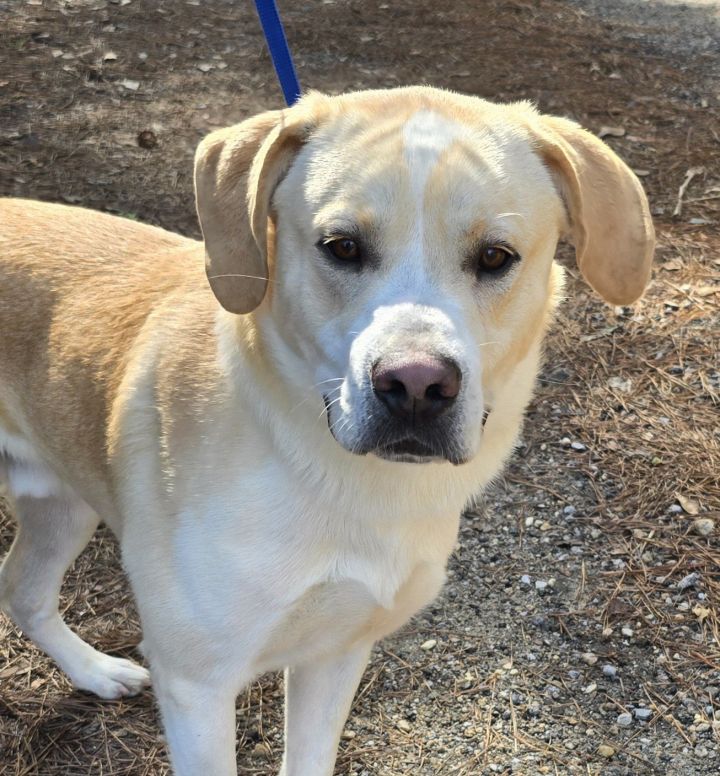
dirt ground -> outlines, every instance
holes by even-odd
[[[521,445],[506,474],[465,517],[445,592],[431,608],[375,649],[343,738],[336,773],[370,776],[516,774],[715,774],[720,772],[720,412],[720,324],[720,11],[716,1],[685,5],[614,0],[347,1],[281,2],[303,85],[331,92],[423,82],[499,100],[533,99],[542,110],[571,116],[608,141],[640,175],[650,195],[659,241],[653,282],[645,299],[628,309],[604,306],[577,277],[568,249],[559,252],[572,276],[567,300],[548,343],[546,362]],[[204,133],[280,103],[281,99],[250,3],[217,0],[0,0],[0,194],[81,204],[197,235],[191,180],[193,150]],[[105,702],[71,689],[63,676],[0,614],[0,774],[16,776],[168,774],[167,759],[151,692],[127,701]],[[63,604],[69,623],[104,651],[130,656],[141,635],[112,537],[102,530],[69,574]],[[238,698],[238,764],[242,774],[275,774],[282,750],[281,679],[268,675]],[[6,510],[0,517],[0,555],[9,547],[14,529]]]

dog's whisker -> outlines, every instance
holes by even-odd
[[[311,393],[295,405],[289,410],[290,414],[294,413],[298,408],[302,406],[309,401],[315,398],[315,394]],[[324,383],[335,381],[341,381],[345,378],[331,378],[328,380],[322,381],[312,386],[311,391]],[[331,389],[330,394],[334,392],[342,389],[342,385]]]
[[[222,278],[226,278],[235,277],[239,278],[260,280],[266,282],[271,283],[275,282],[269,278],[264,277],[245,274],[235,273],[226,273],[224,274],[210,275],[207,279],[212,280]]]
[[[322,418],[324,414],[328,413],[331,407],[338,402],[343,398],[340,396],[330,402],[327,402],[325,406],[320,414],[316,420],[316,422]]]

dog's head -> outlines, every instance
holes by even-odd
[[[569,234],[584,278],[610,303],[625,304],[640,296],[649,277],[654,239],[646,198],[634,174],[606,145],[568,120],[541,116],[527,104],[502,106],[429,88],[408,88],[331,97],[312,93],[291,109],[262,114],[204,139],[196,156],[196,189],[211,288],[222,305],[234,314],[254,313],[276,347],[285,348],[296,387],[324,400],[330,432],[345,449],[397,461],[424,462],[444,459],[458,464],[473,457],[479,447],[485,414],[502,404],[514,388],[518,368],[537,346],[559,290],[560,276],[552,261],[558,237]]]

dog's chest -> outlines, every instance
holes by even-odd
[[[203,623],[227,638],[229,651],[252,658],[256,673],[277,669],[321,654],[345,650],[356,641],[374,641],[397,628],[436,596],[444,580],[446,560],[455,542],[458,516],[451,513],[417,514],[417,509],[403,513],[373,514],[369,503],[364,513],[357,509],[344,512],[339,504],[324,504],[322,499],[301,496],[296,490],[292,506],[283,499],[284,510],[267,509],[254,520],[248,513],[232,532],[227,524],[217,532],[190,523],[176,535],[177,568],[182,568],[186,600],[193,600],[193,610],[202,614]]]
[[[345,651],[355,642],[371,643],[396,629],[436,596],[444,580],[444,564],[432,564],[423,562],[416,565],[397,589],[391,601],[381,603],[373,595],[372,586],[365,581],[348,577],[323,581],[307,589],[283,612],[276,625],[270,630],[258,660],[258,669],[264,671],[298,663],[319,655]]]

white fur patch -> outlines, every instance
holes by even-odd
[[[9,492],[15,498],[26,496],[37,498],[46,498],[64,493],[67,489],[62,482],[41,459],[31,444],[24,438],[6,431],[0,427],[0,454],[7,456],[6,473]]]
[[[11,461],[8,467],[8,481],[10,493],[16,498],[26,496],[37,498],[44,498],[61,495],[65,490],[63,483],[48,467],[40,464]]]
[[[414,114],[403,127],[403,140],[405,161],[409,169],[411,188],[415,199],[419,230],[422,233],[422,212],[425,191],[429,177],[441,154],[466,132],[460,124],[430,110],[421,110]]]

